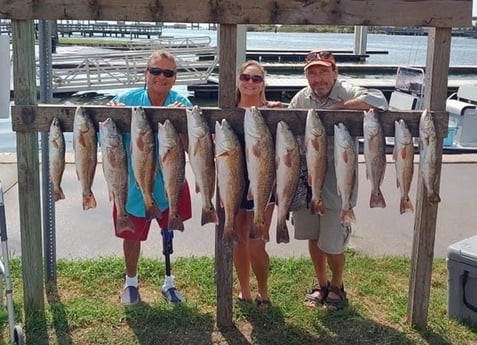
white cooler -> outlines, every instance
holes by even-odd
[[[448,316],[462,321],[467,321],[477,325],[477,235],[455,243],[449,246],[447,258],[448,278]]]

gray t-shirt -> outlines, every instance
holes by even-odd
[[[334,104],[352,99],[357,98],[367,103],[376,108],[383,110],[388,110],[388,104],[384,96],[380,90],[363,88],[344,81],[337,80],[329,96],[324,102],[320,102],[317,97],[313,94],[312,89],[308,86],[299,91],[292,99],[288,108],[319,109],[325,109],[330,107]],[[331,134],[328,138],[327,159],[328,163],[324,186],[322,192],[322,197],[325,208],[337,210],[340,210],[342,205],[341,198],[337,193],[337,185],[334,161],[334,138]],[[311,196],[311,192],[307,182],[307,173],[304,143],[304,136],[299,136],[297,140],[300,146],[301,164],[300,182],[295,195],[291,210],[296,210],[308,206]],[[356,205],[358,186],[358,180],[357,178],[351,201],[352,207]],[[358,140],[356,140],[356,152],[358,152]],[[356,161],[356,177],[358,172],[358,166]]]

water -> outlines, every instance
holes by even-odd
[[[251,49],[310,49],[320,48],[334,50],[349,50],[354,48],[354,34],[320,33],[296,33],[280,32],[276,33],[264,32],[247,32],[247,47]],[[367,50],[387,51],[389,54],[372,54],[364,63],[381,65],[426,65],[427,36],[397,36],[378,34],[368,34]],[[450,64],[454,66],[463,65],[476,65],[477,47],[477,39],[458,37],[452,37],[451,45]],[[0,152],[16,152],[15,134],[11,129],[11,119],[0,119]],[[203,29],[199,30],[165,28],[162,36],[187,37],[211,36],[211,45],[217,45],[217,32]],[[87,94],[77,98],[56,100],[56,102],[67,104],[89,103],[104,104],[115,94],[121,90],[107,90],[104,96]],[[178,91],[187,95],[187,89],[183,86],[176,86]],[[71,149],[71,135],[67,133],[67,149]]]

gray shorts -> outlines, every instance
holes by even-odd
[[[304,208],[292,212],[292,223],[295,229],[295,239],[300,240],[318,240],[318,245],[321,250],[328,254],[342,254],[345,250],[351,234],[351,226],[348,224],[342,224],[340,221],[340,214],[341,210],[326,209],[323,216],[315,215],[311,213],[310,209]]]

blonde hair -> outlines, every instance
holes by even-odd
[[[238,87],[240,73],[241,75],[245,70],[247,67],[252,66],[256,67],[261,71],[263,79],[263,87],[261,91],[260,92],[260,98],[263,102],[264,105],[266,103],[265,88],[265,75],[266,73],[264,68],[258,61],[254,60],[249,60],[244,63],[241,66],[237,74],[237,78],[236,97],[236,103],[235,101],[236,106],[238,105],[241,99],[241,95],[240,91]]]
[[[176,61],[174,55],[173,55],[169,52],[165,50],[155,50],[150,56],[147,61],[146,68],[147,69],[149,68],[152,62],[153,61],[157,59],[162,59],[162,58],[170,60],[174,65],[174,69],[175,71],[177,67],[176,65]]]

